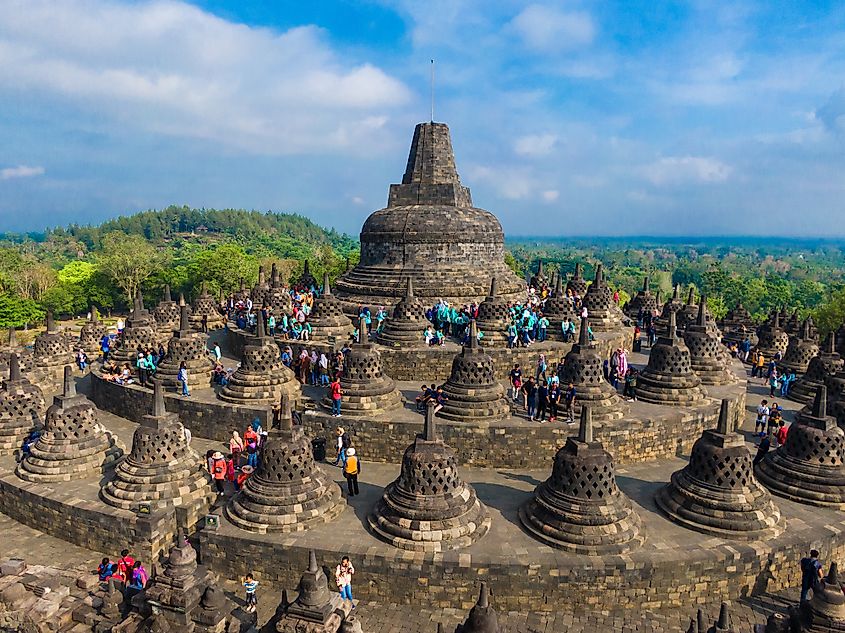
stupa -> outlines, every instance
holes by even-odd
[[[81,328],[79,338],[76,347],[83,349],[91,362],[98,358],[101,352],[101,342],[103,337],[107,332],[107,328],[99,321],[97,308],[91,305],[89,318]]]
[[[36,336],[34,343],[33,362],[34,367],[42,369],[57,370],[73,360],[72,349],[67,336],[57,328],[52,311],[48,310],[46,316],[46,331]]]
[[[481,347],[478,341],[476,323],[473,319],[470,323],[469,340],[460,353],[455,356],[449,377],[443,386],[443,392],[447,399],[438,415],[449,420],[469,422],[484,422],[501,419],[510,414],[510,406],[506,397],[504,388],[495,375],[493,360]]]
[[[126,320],[125,326],[120,337],[120,345],[109,353],[109,359],[119,363],[128,363],[134,368],[138,349],[157,348],[155,322],[149,311],[144,308],[143,297],[139,289],[135,298],[132,312]]]
[[[566,390],[571,382],[576,390],[575,408],[578,412],[585,406],[589,406],[593,419],[604,421],[619,419],[624,415],[626,408],[617,392],[603,376],[603,360],[594,347],[590,343],[588,329],[590,319],[581,319],[578,341],[566,355],[561,380],[561,389]]]
[[[297,282],[298,285],[308,289],[317,287],[317,280],[311,272],[309,262],[306,258],[303,265],[303,271]]]
[[[544,267],[542,259],[539,259],[537,267],[537,272],[531,275],[529,282],[529,285],[539,291],[543,287],[547,286],[549,281],[544,271]]]
[[[256,284],[251,291],[251,298],[254,308],[258,308],[262,306],[266,297],[270,291],[270,286],[266,279],[264,266],[259,266],[258,279]]]
[[[696,322],[698,313],[698,304],[695,303],[695,290],[693,286],[690,286],[688,290],[688,296],[686,302],[676,314],[676,323],[679,330],[683,330],[687,325]]]
[[[662,306],[660,318],[660,323],[658,328],[658,332],[666,332],[668,325],[670,314],[675,314],[675,321],[677,326],[678,313],[683,309],[684,305],[679,296],[680,287],[676,284],[673,289],[672,297]]]
[[[368,342],[364,318],[360,317],[359,321],[357,341],[351,345],[344,363],[344,370],[340,381],[343,394],[343,416],[352,418],[383,416],[403,406],[402,396],[393,380],[383,373],[381,356],[376,346]],[[327,411],[332,409],[331,399],[328,394],[320,403]]]
[[[291,312],[292,304],[291,296],[286,286],[280,278],[278,269],[274,262],[271,269],[271,279],[269,292],[263,297],[263,302],[271,308],[273,313],[277,319],[283,314],[288,314]]]
[[[498,279],[494,276],[491,281],[489,295],[479,304],[476,321],[477,327],[484,333],[483,344],[488,345],[504,345],[507,341],[507,329],[511,321],[509,302],[498,294]]]
[[[31,452],[18,466],[16,472],[20,478],[30,482],[48,483],[77,480],[100,475],[107,466],[119,458],[123,452],[120,441],[98,422],[98,411],[90,400],[77,392],[70,365],[64,368],[64,383],[62,395],[55,396],[53,404],[47,409],[43,433],[31,448]]]
[[[602,264],[598,263],[596,267],[595,279],[588,289],[582,300],[582,305],[587,308],[589,318],[592,329],[597,332],[605,332],[619,328],[621,324],[618,310],[613,301],[611,291],[604,278]]]
[[[790,341],[782,360],[778,363],[781,373],[790,372],[800,375],[807,371],[810,361],[819,353],[819,347],[812,333],[812,321],[809,317],[803,323],[801,327],[800,335],[791,337]]]
[[[351,321],[344,313],[342,304],[332,292],[329,282],[328,273],[324,273],[323,294],[314,299],[312,310],[307,320],[312,325],[311,339],[316,342],[328,342],[332,339],[339,346],[348,341],[354,329]]]
[[[339,486],[315,463],[310,440],[306,437],[302,426],[293,426],[289,398],[283,398],[280,419],[280,428],[271,430],[263,446],[258,468],[247,480],[240,492],[232,498],[226,509],[226,515],[232,524],[247,531],[260,533],[304,531],[314,526],[331,521],[341,514],[345,506]]]
[[[169,338],[174,330],[178,328],[179,324],[180,314],[179,304],[172,299],[171,290],[170,285],[165,285],[161,299],[153,311],[153,317],[155,321],[158,336],[160,341],[164,342]]]
[[[250,291],[246,287],[246,283],[244,277],[239,277],[238,289],[233,292],[231,297],[234,304],[241,302],[246,302],[250,297]]]
[[[637,293],[623,308],[623,312],[632,319],[636,319],[639,314],[646,315],[654,312],[658,308],[656,295],[651,293],[650,288],[649,276],[644,277],[642,290]]]
[[[288,600],[286,589],[283,593],[282,602],[277,611],[275,630],[279,633],[336,633],[340,628],[344,617],[348,616],[354,606],[341,599],[340,594],[329,590],[327,578],[322,568],[318,565],[315,551],[310,549],[308,567],[301,577],[297,589],[297,596],[292,602]]]
[[[201,330],[202,326],[203,318],[205,318],[206,326],[208,330],[223,328],[225,324],[225,318],[221,313],[215,300],[207,291],[206,283],[202,281],[200,293],[194,301],[191,313],[191,324],[194,330]]]
[[[693,530],[729,539],[766,540],[776,537],[783,529],[780,512],[767,490],[758,483],[754,476],[752,458],[742,435],[734,431],[735,420],[730,411],[730,400],[723,399],[716,430],[706,430],[693,446],[688,465],[672,475],[670,483],[655,495],[656,504],[673,521]]]
[[[655,404],[694,405],[704,400],[706,396],[701,386],[701,380],[692,370],[690,352],[683,340],[677,337],[676,312],[669,312],[667,334],[660,336],[650,352],[647,366],[639,375],[637,385],[637,396],[639,400]]]
[[[770,451],[756,467],[756,474],[761,483],[775,494],[797,502],[812,505],[845,508],[845,433],[827,411],[827,387],[821,386],[817,391],[811,410],[803,409],[789,428],[786,443],[774,451]]]
[[[543,314],[549,321],[549,326],[547,332],[547,336],[550,340],[561,341],[563,340],[562,324],[565,318],[577,325],[579,321],[579,316],[576,312],[573,303],[572,298],[567,296],[563,290],[561,276],[557,276],[553,295],[546,300],[542,310]]]
[[[393,309],[391,317],[387,319],[383,330],[378,336],[379,343],[389,346],[401,347],[419,345],[424,343],[423,333],[429,322],[426,316],[426,308],[413,292],[413,279],[408,277],[405,295],[396,305]]]
[[[843,360],[835,348],[835,338],[834,333],[830,332],[818,354],[811,359],[804,374],[798,378],[794,384],[790,386],[788,396],[792,400],[803,403],[807,403],[811,401],[820,385],[826,384],[827,379],[837,374],[843,367]]]
[[[479,597],[476,603],[471,609],[465,622],[456,626],[455,633],[500,633],[497,614],[489,602],[489,591],[486,582],[481,582]]]
[[[374,535],[400,549],[433,552],[467,547],[480,538],[490,529],[490,518],[486,509],[476,497],[475,490],[460,477],[454,452],[439,436],[436,427],[433,402],[429,402],[426,410],[424,430],[404,452],[400,476],[388,486],[368,517],[368,525]]]
[[[590,555],[619,554],[638,547],[644,540],[640,520],[628,498],[621,492],[616,483],[613,459],[600,442],[593,439],[591,405],[585,404],[581,410],[580,429],[577,437],[569,437],[563,447],[555,454],[552,476],[535,489],[533,498],[520,507],[519,514],[522,524],[532,536],[553,547]]]
[[[101,498],[110,505],[128,510],[137,508],[140,503],[149,503],[153,511],[174,507],[188,508],[195,520],[202,515],[214,498],[211,488],[211,482],[201,457],[189,446],[184,428],[176,413],[168,413],[165,408],[164,393],[161,383],[156,383],[154,389],[154,405],[151,414],[145,415],[134,432],[131,452],[117,464],[113,475],[100,490]]]
[[[227,384],[218,393],[219,399],[236,404],[251,405],[273,405],[279,402],[282,395],[286,395],[295,403],[301,399],[301,389],[293,372],[282,362],[279,348],[274,339],[266,333],[263,319],[258,318],[255,337],[248,337],[243,349],[240,365],[230,377]]]
[[[699,306],[696,320],[686,326],[683,335],[684,341],[690,352],[690,362],[692,370],[700,378],[702,385],[722,385],[734,382],[736,378],[730,370],[730,358],[723,344],[707,325],[706,314],[706,296],[702,296]]]
[[[758,341],[756,348],[759,352],[762,352],[767,362],[778,352],[782,354],[786,351],[789,343],[789,336],[781,327],[780,314],[776,311],[771,320],[762,325],[757,331]]]
[[[487,275],[498,277],[499,291],[506,300],[524,297],[526,286],[504,263],[504,236],[500,223],[491,213],[473,206],[469,189],[463,186],[457,173],[448,126],[442,123],[427,122],[416,125],[405,173],[401,184],[391,184],[387,207],[371,214],[364,224],[360,235],[361,249],[360,263],[336,282],[336,293],[348,309],[354,310],[363,305],[394,305],[404,293],[407,278],[413,278],[415,292],[427,306],[441,298],[457,305],[483,298],[487,291]]]
[[[725,317],[721,322],[721,330],[723,333],[723,337],[726,342],[739,344],[748,338],[752,346],[756,346],[758,342],[755,325],[751,316],[747,310],[740,301],[733,309],[728,311]]]
[[[211,379],[212,364],[207,349],[207,334],[191,330],[188,311],[188,306],[183,304],[180,308],[180,320],[177,329],[172,332],[172,336],[168,343],[167,351],[164,359],[160,362],[155,375],[155,381],[160,382],[167,387],[174,388],[179,386],[178,373],[183,362],[187,365],[189,387],[208,387]]]
[[[815,584],[813,588],[813,594],[808,604],[801,606],[801,618],[802,630],[806,633],[833,633],[839,631],[845,631],[845,595],[842,589],[842,584],[838,577],[838,566],[836,562],[831,562],[827,576]]]
[[[39,387],[33,384],[21,374],[18,355],[12,354],[9,360],[9,377],[0,393],[0,455],[12,455],[15,450],[19,449],[25,436],[35,427],[39,426],[45,409],[44,395]]]
[[[574,275],[566,282],[566,290],[574,296],[577,296],[583,298],[587,291],[588,285],[583,276],[581,263],[576,263]]]

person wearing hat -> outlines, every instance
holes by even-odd
[[[240,470],[240,472],[237,477],[236,484],[236,489],[240,490],[246,481],[251,475],[254,471],[253,467],[249,465],[244,465]]]
[[[227,472],[227,466],[226,461],[222,453],[216,450],[211,457],[211,473],[214,480],[218,495],[224,495],[224,483]]]
[[[358,477],[361,471],[361,465],[354,447],[349,447],[346,451],[345,459],[343,467],[343,474],[347,481],[348,491],[348,496],[354,496],[359,494]]]
[[[345,464],[346,458],[346,451],[351,445],[351,440],[343,427],[337,427],[335,431],[336,439],[336,449],[337,453],[335,461],[332,465],[338,465],[339,461]]]

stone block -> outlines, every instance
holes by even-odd
[[[27,568],[26,562],[21,559],[9,559],[0,563],[0,575],[6,576],[9,575],[21,575]]]
[[[21,583],[15,583],[0,592],[0,601],[4,604],[11,610],[16,610],[19,604],[23,602],[29,594]]]
[[[93,575],[85,575],[77,578],[76,582],[76,586],[80,589],[91,591],[95,589],[99,586],[99,580],[97,576]]]

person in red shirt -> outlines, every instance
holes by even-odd
[[[342,391],[339,378],[336,377],[330,384],[330,392],[332,403],[332,413],[333,417],[341,417],[341,409]]]
[[[788,428],[782,419],[779,423],[779,427],[777,433],[778,446],[784,446],[787,440]]]
[[[254,471],[253,467],[249,465],[245,465],[241,468],[241,472],[237,476],[236,487],[238,490],[243,486],[245,482]]]
[[[128,549],[121,550],[121,556],[117,563],[117,574],[126,585],[130,579],[131,581],[130,574],[135,562],[135,560],[130,554]]]

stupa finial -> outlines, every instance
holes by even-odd
[[[170,303],[172,301],[171,296],[171,289],[169,284],[165,284],[163,294],[162,301],[166,303]]]
[[[673,291],[672,299],[676,301],[679,297],[679,284],[675,284]]]
[[[152,415],[159,418],[164,416],[166,414],[166,410],[164,398],[164,393],[161,380],[156,380],[154,383],[154,402]]]
[[[479,597],[477,602],[477,606],[485,608],[489,606],[489,592],[488,587],[486,582],[482,581],[481,584]]]
[[[366,320],[364,314],[358,316],[358,324],[356,342],[359,344],[363,344],[367,342],[366,327]]]
[[[410,275],[407,280],[406,295],[405,295],[406,299],[411,299],[414,297],[413,284],[413,279]]]
[[[668,332],[668,337],[673,340],[677,338],[677,329],[676,314],[673,310],[669,315]]]
[[[467,347],[474,349],[479,347],[478,338],[478,329],[477,324],[475,319],[471,319],[469,327],[469,339],[467,343]]]
[[[580,325],[579,338],[578,342],[579,346],[583,348],[588,347],[590,342],[589,337],[589,322],[587,317],[582,317]]]
[[[290,397],[286,394],[282,394],[280,401],[280,428],[283,430],[291,430],[293,426],[293,418]]]
[[[650,283],[649,276],[646,275],[644,278],[643,285],[643,293],[648,293],[650,290]]]
[[[835,353],[835,339],[834,334],[831,330],[827,336],[824,343],[824,352],[831,355]]]
[[[720,411],[717,426],[717,432],[726,436],[730,431],[730,399],[721,399]]]
[[[722,602],[721,604],[719,616],[716,627],[716,631],[727,631],[731,628],[731,624],[728,605],[726,602]]]
[[[706,326],[706,295],[702,295],[698,307],[698,312],[696,324],[700,326]]]
[[[52,310],[47,310],[46,317],[46,327],[47,333],[56,333],[56,326],[54,316]]]
[[[324,272],[323,279],[323,293],[325,297],[331,295],[331,289],[329,281],[329,276],[328,272]]]
[[[12,382],[20,380],[21,376],[20,369],[20,362],[17,353],[11,351],[9,359],[9,381]]]
[[[687,305],[693,305],[694,303],[694,286],[691,285],[689,288],[687,300]]]
[[[179,331],[184,333],[190,331],[190,326],[188,312],[188,306],[185,304],[180,304],[180,316]]]
[[[308,571],[312,573],[316,573],[319,569],[317,563],[316,554],[315,550],[311,549],[313,550],[309,550],[309,564]]]
[[[826,385],[822,384],[817,389],[812,408],[812,414],[814,418],[823,419],[827,416],[827,389]]]
[[[497,297],[498,293],[498,278],[494,276],[491,280],[490,288],[490,292],[489,297],[493,298]]]
[[[579,428],[579,433],[578,440],[584,443],[589,443],[593,442],[593,425],[591,407],[585,404],[582,404]]]
[[[427,404],[425,414],[424,429],[423,438],[427,441],[436,441],[437,439],[436,432],[437,434],[436,428],[435,415],[434,410],[436,406],[434,401],[430,399]]]
[[[594,284],[598,285],[602,283],[603,277],[603,267],[601,262],[599,262],[596,267],[595,272]]]
[[[69,364],[64,367],[63,382],[63,396],[70,397],[77,395],[75,382],[73,378],[72,368]]]

